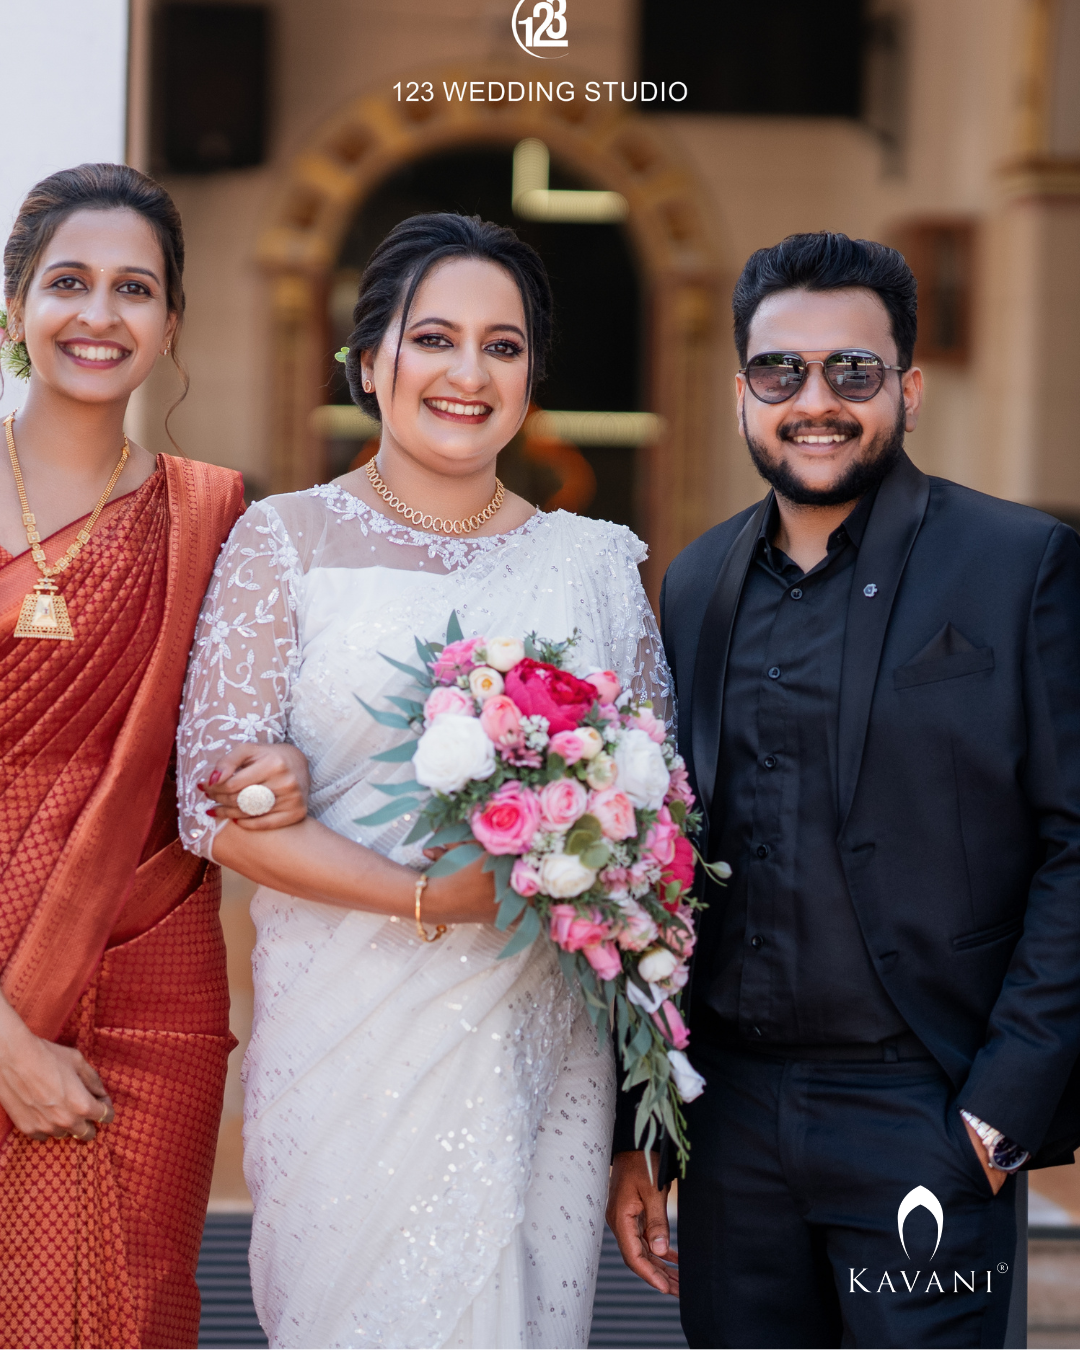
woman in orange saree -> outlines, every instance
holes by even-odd
[[[5,1346],[195,1346],[200,1306],[193,1274],[205,1215],[230,1039],[219,871],[179,847],[171,760],[184,672],[200,603],[222,543],[243,505],[239,474],[175,457],[152,457],[122,436],[127,399],[175,336],[182,311],[182,238],[176,208],[158,184],[121,165],[85,165],[44,179],[25,201],[5,253],[8,312],[4,346],[33,368],[23,410],[0,434],[0,1135],[0,1342]],[[65,622],[41,629],[41,582],[51,568]],[[89,518],[106,482],[117,490],[96,519]]]

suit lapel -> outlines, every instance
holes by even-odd
[[[689,710],[691,731],[692,763],[691,768],[696,792],[705,817],[704,837],[708,839],[708,818],[714,790],[720,736],[722,705],[730,640],[738,603],[760,529],[773,498],[771,491],[740,531],[721,565],[704,615],[696,653]]]
[[[841,673],[838,731],[838,815],[842,829],[851,807],[859,775],[872,700],[888,623],[906,562],[924,516],[929,496],[929,479],[904,455],[881,485],[857,557],[848,608]]]

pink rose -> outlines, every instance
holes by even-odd
[[[552,737],[549,744],[549,751],[560,756],[568,766],[572,765],[583,757],[583,745],[575,730],[561,731]]]
[[[657,924],[639,903],[632,900],[626,900],[620,906],[623,923],[616,935],[617,942],[622,949],[641,953],[654,942],[658,935]]]
[[[582,949],[583,955],[601,980],[612,980],[622,973],[622,960],[618,949],[611,941],[596,945],[590,945]]]
[[[659,982],[659,987],[673,994],[677,993],[684,989],[689,979],[689,966],[688,962],[681,962],[667,979]]]
[[[637,836],[637,827],[634,807],[624,793],[615,788],[609,788],[602,791],[592,793],[588,799],[588,810],[600,823],[604,836],[613,840],[623,840]]]
[[[539,662],[526,657],[506,674],[505,691],[525,716],[539,715],[548,719],[550,736],[574,729],[596,701],[596,691],[592,685],[548,663]]]
[[[689,1044],[689,1033],[677,1008],[671,1000],[666,1000],[659,1009],[652,1014],[653,1019],[663,1036],[677,1049],[682,1050]]]
[[[485,643],[484,637],[460,640],[446,645],[438,655],[433,667],[433,677],[442,684],[451,684],[461,675],[468,675],[476,664],[472,659],[474,650]]]
[[[676,842],[680,837],[679,827],[672,820],[669,809],[665,806],[660,809],[656,822],[648,829],[642,852],[664,868],[672,864],[675,858]]]
[[[689,907],[680,905],[674,912],[673,916],[683,924],[670,923],[664,929],[663,940],[670,949],[683,960],[689,958],[693,951],[696,941],[692,912]]]
[[[476,716],[472,698],[461,690],[453,686],[437,686],[428,697],[424,705],[424,722],[426,727],[430,726],[435,717],[443,713],[464,716]]]
[[[690,787],[688,774],[684,764],[677,761],[670,771],[669,787],[665,799],[666,803],[676,800],[682,801],[688,810],[692,810],[695,803],[694,795]]]
[[[584,787],[578,781],[568,778],[561,778],[547,784],[540,790],[539,796],[542,826],[546,831],[564,832],[585,813],[588,795]]]
[[[534,867],[523,859],[519,857],[515,862],[511,874],[510,885],[518,894],[526,898],[530,898],[538,893],[540,888],[540,879],[539,874]]]
[[[558,904],[550,908],[550,935],[553,941],[565,950],[572,952],[603,943],[610,937],[610,928],[601,918],[598,912],[594,910],[591,918],[583,917],[571,904]]]
[[[610,670],[602,670],[593,672],[585,677],[586,682],[592,684],[597,691],[601,704],[613,704],[622,692],[621,685],[615,673]]]
[[[628,887],[631,876],[630,871],[622,867],[614,866],[604,869],[599,875],[599,879],[603,883],[606,893],[610,898],[618,900],[624,899],[628,893]]]
[[[471,818],[471,826],[475,837],[488,853],[495,855],[523,854],[528,850],[540,822],[540,807],[536,795],[516,780],[505,784],[492,794],[483,808],[475,810]]]
[[[503,693],[490,698],[484,703],[480,717],[481,726],[491,740],[502,748],[517,748],[523,744],[520,713],[513,701]]]
[[[672,859],[664,868],[661,877],[661,886],[666,887],[671,881],[677,881],[686,891],[693,886],[695,871],[695,859],[693,849],[689,841],[685,836],[680,835],[674,840]],[[673,903],[665,900],[665,906],[670,909],[674,908]]]
[[[658,744],[663,744],[666,738],[666,729],[663,723],[656,718],[651,709],[644,707],[635,710],[633,725],[647,734],[649,738]]]

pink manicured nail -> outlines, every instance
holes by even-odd
[[[216,808],[211,808],[207,811],[207,815],[212,817],[216,817]]]
[[[216,784],[222,776],[219,770],[214,770],[209,779],[209,785],[212,786]]]

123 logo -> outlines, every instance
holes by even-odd
[[[516,43],[529,55],[540,58],[548,58],[565,54],[568,47],[566,9],[566,0],[536,0],[531,9],[522,16],[522,11],[527,10],[530,0],[518,0],[512,16],[512,30]]]

